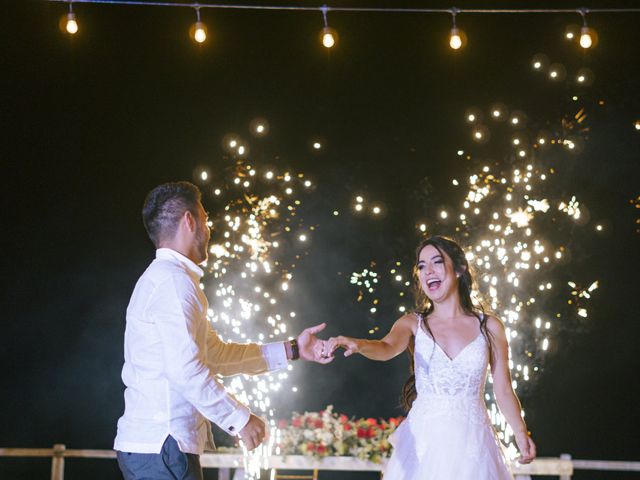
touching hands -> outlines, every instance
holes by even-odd
[[[522,432],[518,432],[515,436],[516,443],[521,456],[518,458],[518,462],[522,464],[526,464],[530,463],[535,459],[536,455],[536,447],[533,441],[526,431]]]
[[[322,364],[328,364],[334,359],[333,350],[328,347],[328,342],[324,340],[317,338],[315,334],[321,331],[326,327],[326,322],[306,329],[297,337],[300,358]]]
[[[266,436],[266,429],[264,421],[260,418],[253,414],[251,414],[249,420],[243,429],[240,431],[239,436],[244,445],[249,451],[253,450],[263,442]]]
[[[356,339],[350,337],[340,336],[329,338],[327,349],[333,357],[334,351],[339,348],[345,348],[344,356],[347,357],[355,353],[359,353],[360,349],[360,345]]]

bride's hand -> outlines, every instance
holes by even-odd
[[[532,462],[536,456],[536,447],[533,441],[526,431],[515,434],[515,438],[518,449],[520,453],[520,457],[518,458],[518,462],[522,464],[527,464]]]
[[[332,350],[328,349],[327,342],[316,337],[316,333],[318,333],[326,327],[325,323],[307,328],[297,337],[300,358],[308,361],[312,361],[317,363],[324,364],[330,363],[333,359],[333,355]]]
[[[360,349],[359,344],[357,339],[343,336],[339,336],[335,337],[331,337],[328,342],[328,351],[332,354],[336,349],[341,348],[345,348],[344,356],[347,357],[355,353],[358,353]]]

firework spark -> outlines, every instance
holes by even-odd
[[[236,162],[210,190],[215,200],[225,202],[219,213],[210,219],[212,234],[209,250],[208,274],[202,287],[215,299],[208,311],[208,318],[221,336],[231,341],[263,343],[282,339],[292,334],[289,324],[297,316],[290,295],[295,289],[294,276],[297,261],[304,255],[315,227],[305,225],[300,213],[303,198],[315,185],[302,173],[270,170],[254,165],[247,159],[248,144],[229,134],[222,143],[232,155]],[[258,476],[272,450],[277,433],[274,396],[286,388],[296,393],[298,387],[288,385],[289,371],[274,372],[256,377],[245,375],[222,379],[229,391],[258,414],[266,418],[273,433],[270,442],[251,454],[245,455],[245,468],[250,479]],[[252,123],[253,135],[264,136],[268,128],[265,120]],[[204,182],[210,178],[202,172],[198,177]]]
[[[554,192],[564,190],[566,186],[559,185],[554,176],[557,167],[551,164],[553,159],[575,153],[589,130],[586,108],[580,108],[577,113],[565,116],[558,125],[555,135],[536,133],[524,113],[512,111],[508,122],[502,122],[508,110],[503,104],[494,104],[485,111],[467,111],[463,117],[469,128],[471,141],[482,145],[490,144],[503,152],[502,161],[476,160],[471,148],[457,150],[457,155],[476,164],[465,181],[452,179],[452,186],[464,189],[458,212],[443,210],[433,212],[430,230],[422,221],[417,223],[417,234],[425,237],[431,229],[439,233],[454,231],[466,246],[466,257],[475,270],[479,285],[474,294],[476,301],[482,301],[504,321],[510,348],[509,364],[515,390],[531,382],[540,371],[547,353],[553,346],[553,336],[560,328],[559,323],[566,317],[584,318],[588,316],[586,304],[599,282],[595,281],[582,288],[573,280],[558,281],[559,274],[555,267],[566,262],[569,244],[578,221],[585,221],[582,214],[583,206],[574,195],[568,200],[553,197]],[[408,310],[409,282],[404,282],[412,275],[411,266],[400,272],[400,262],[393,261],[394,267],[379,275],[367,270],[352,274],[351,281],[358,289],[358,300],[369,308],[369,317],[375,317],[383,288],[390,289],[399,300],[398,312]],[[512,459],[517,455],[513,434],[497,407],[490,379],[485,392],[489,415]],[[478,123],[484,115],[493,123],[488,125]],[[543,69],[544,62],[536,60],[536,70]],[[536,138],[537,142],[527,145],[525,138]],[[368,332],[375,335],[379,328],[373,327]],[[597,224],[595,231],[601,231],[603,226]],[[553,71],[560,71],[556,64]]]

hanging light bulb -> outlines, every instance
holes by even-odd
[[[322,44],[325,48],[329,49],[335,46],[338,40],[337,32],[328,25],[327,16],[328,8],[325,4],[321,8],[321,10],[323,17],[324,26],[320,33],[320,40]]]
[[[456,50],[462,47],[462,40],[459,33],[459,29],[455,28],[452,28],[450,34],[450,38],[449,42],[450,46],[452,49]]]
[[[449,40],[449,46],[454,50],[458,50],[466,45],[466,36],[464,32],[456,26],[456,16],[459,11],[455,8],[451,10],[452,20],[452,27],[450,31]]]
[[[581,29],[580,42],[580,46],[585,49],[587,49],[591,47],[593,43],[593,41],[588,27],[582,27]]]
[[[587,9],[582,9],[578,12],[582,15],[583,21],[583,25],[580,32],[579,44],[583,49],[587,49],[592,47],[595,43],[595,31],[589,28],[587,24],[586,17]]]
[[[69,34],[73,34],[77,33],[78,29],[78,26],[75,15],[75,14],[71,12],[67,14],[66,30]]]
[[[72,3],[70,0],[69,5],[69,12],[63,16],[60,22],[60,27],[64,29],[68,33],[72,35],[76,34],[78,31],[78,25],[75,14],[72,9]]]
[[[191,26],[190,31],[190,37],[196,42],[201,44],[206,41],[207,37],[207,28],[205,24],[201,21],[200,14],[200,9],[196,6],[196,22]]]
[[[206,39],[207,36],[206,31],[206,26],[201,22],[197,22],[195,26],[194,39],[195,41],[199,43],[203,43]]]
[[[334,32],[330,27],[326,27],[324,28],[323,28],[321,33],[322,37],[321,41],[322,41],[323,46],[327,48],[331,48],[335,45],[336,41],[336,36],[335,38]]]

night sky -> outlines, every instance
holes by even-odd
[[[410,262],[419,237],[414,223],[439,207],[459,205],[461,192],[452,188],[451,177],[463,178],[473,166],[454,152],[472,145],[463,112],[472,106],[486,110],[496,100],[528,113],[531,120],[555,122],[572,111],[569,99],[574,93],[603,105],[589,111],[590,131],[581,151],[558,167],[565,195],[576,194],[606,230],[594,236],[592,224],[576,227],[572,238],[576,254],[561,267],[582,281],[600,280],[586,320],[559,330],[538,379],[520,396],[540,457],[571,453],[575,458],[638,461],[639,404],[633,395],[638,369],[638,211],[628,202],[640,195],[640,134],[632,123],[640,119],[639,14],[592,14],[587,19],[600,35],[600,44],[588,54],[561,38],[567,24],[580,22],[579,15],[460,15],[458,21],[469,37],[468,47],[455,54],[447,47],[448,15],[329,13],[329,22],[340,33],[340,43],[330,54],[318,45],[321,13],[203,10],[210,41],[196,46],[186,34],[195,17],[191,9],[98,5],[76,5],[80,33],[71,38],[57,28],[66,6],[42,1],[4,1],[0,23],[0,97],[4,244],[0,359],[5,372],[1,384],[0,447],[47,447],[62,442],[69,448],[111,449],[117,420],[123,410],[121,373],[126,306],[136,281],[155,254],[142,226],[140,211],[146,192],[161,182],[192,179],[204,165],[216,179],[233,163],[222,147],[223,136],[233,133],[247,137],[253,162],[305,172],[318,186],[305,202],[306,221],[319,229],[297,269],[297,317],[291,325],[293,332],[326,320],[327,333],[366,337],[373,324],[385,333],[397,316],[387,304],[375,321],[356,300],[348,275],[375,260],[380,266],[395,259]],[[332,404],[336,410],[357,417],[399,416],[398,396],[408,372],[405,355],[385,364],[341,357],[327,367],[296,363],[292,377],[300,392],[283,396],[278,407],[283,416]],[[553,84],[531,71],[531,57],[542,52],[572,73],[584,65],[595,73],[594,85],[580,91],[564,82]],[[1,459],[0,478],[49,478],[49,460]],[[68,460],[65,478],[119,478],[115,461]],[[358,191],[383,203],[386,214],[378,220],[350,215],[349,206]],[[271,129],[264,139],[254,139],[247,133],[251,120],[267,118]],[[485,7],[542,7],[544,2],[490,2]],[[378,6],[401,5],[371,0],[367,2],[333,2],[333,6]],[[207,193],[203,203],[213,216],[224,205]],[[621,474],[579,473],[574,478],[632,478]],[[635,6],[633,1],[601,2],[589,7]],[[339,223],[330,219],[335,207],[345,212]],[[317,153],[309,145],[322,138],[323,149]],[[427,6],[449,8],[451,3],[434,1]],[[478,2],[456,2],[456,7],[478,6]],[[363,473],[339,478],[376,478]],[[401,6],[426,6],[417,0]]]

